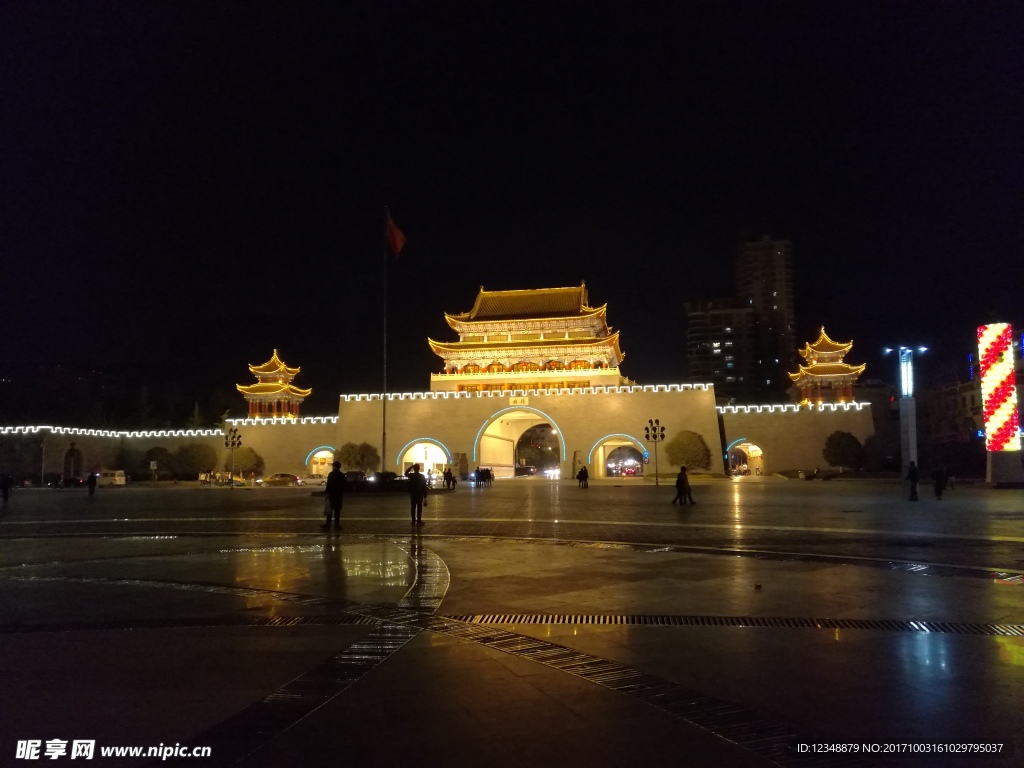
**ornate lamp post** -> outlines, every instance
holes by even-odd
[[[648,425],[645,429],[645,441],[654,443],[655,469],[655,485],[659,486],[658,471],[657,444],[665,440],[665,427],[661,425],[658,419],[649,420]]]
[[[901,397],[899,401],[902,467],[904,475],[911,461],[917,463],[916,404],[914,397],[913,355],[915,348],[901,345],[897,348],[885,348],[884,353],[898,352],[898,371]],[[928,347],[920,346],[915,349],[920,353],[927,351]]]
[[[234,477],[235,471],[234,454],[234,450],[242,445],[241,438],[237,428],[230,428],[225,435],[225,447],[230,449],[231,453],[231,474],[229,480],[229,488],[234,488]]]

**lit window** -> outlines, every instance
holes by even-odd
[[[712,345],[713,348],[717,348],[721,346],[721,343],[719,342],[713,342]]]
[[[722,353],[722,350],[720,349],[713,349],[712,352],[713,354],[718,355]]]
[[[732,328],[731,327],[727,327],[724,329],[726,333],[730,333],[732,332]]]

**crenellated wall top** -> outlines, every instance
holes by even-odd
[[[718,406],[716,409],[719,414],[758,413],[812,412],[835,411],[848,411],[852,410],[859,411],[866,407],[870,407],[870,403],[864,402],[852,402],[848,403],[824,403],[816,405],[810,404],[803,405],[791,404],[752,405]]]
[[[714,385],[698,383],[694,384],[684,384],[617,386],[600,386],[576,388],[513,390],[492,390],[473,392],[435,391],[392,393],[385,395],[389,401],[400,400],[420,400],[486,398],[501,398],[531,396],[612,394],[642,392],[678,392],[690,390],[711,391]],[[380,401],[384,396],[380,392],[366,394],[344,394],[340,396],[342,402]]]

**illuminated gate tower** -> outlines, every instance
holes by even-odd
[[[276,348],[270,360],[258,366],[249,365],[249,370],[257,379],[258,383],[251,385],[236,385],[237,390],[243,394],[248,404],[248,417],[270,418],[297,418],[302,401],[311,394],[312,389],[301,389],[294,386],[291,382],[300,371],[299,367],[288,367],[280,360]]]
[[[800,365],[797,372],[788,374],[795,387],[799,389],[801,404],[819,405],[825,403],[854,401],[853,386],[866,367],[863,363],[857,367],[842,361],[852,347],[852,342],[841,343],[830,339],[822,326],[817,342],[807,343],[799,353],[806,361],[806,365]]]
[[[619,348],[619,333],[607,325],[606,306],[590,307],[585,282],[578,287],[486,292],[482,285],[471,310],[458,314],[444,314],[448,325],[459,334],[459,342],[442,342],[428,339],[432,351],[444,360],[444,372],[431,375],[431,390],[464,392],[553,390],[582,387],[618,386],[632,383],[618,372],[624,355]]]

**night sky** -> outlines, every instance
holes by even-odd
[[[480,286],[500,290],[587,284],[592,304],[608,303],[608,321],[622,332],[623,373],[642,384],[686,381],[684,301],[733,294],[732,262],[739,237],[768,234],[793,241],[798,340],[813,340],[823,323],[833,338],[855,340],[849,362],[868,362],[867,377],[892,380],[896,365],[879,354],[885,344],[927,344],[933,370],[970,352],[975,326],[995,319],[1022,325],[1024,191],[1024,7],[1021,3],[589,2],[115,3],[6,3],[0,14],[0,228],[3,376],[19,376],[41,364],[82,366],[156,388],[172,383],[197,401],[220,389],[244,411],[233,384],[251,382],[246,365],[265,361],[275,346],[314,394],[304,413],[334,413],[338,393],[380,391],[384,205],[408,239],[399,259],[389,261],[389,390],[425,390],[441,365],[425,339],[455,340],[442,313],[468,311]]]

